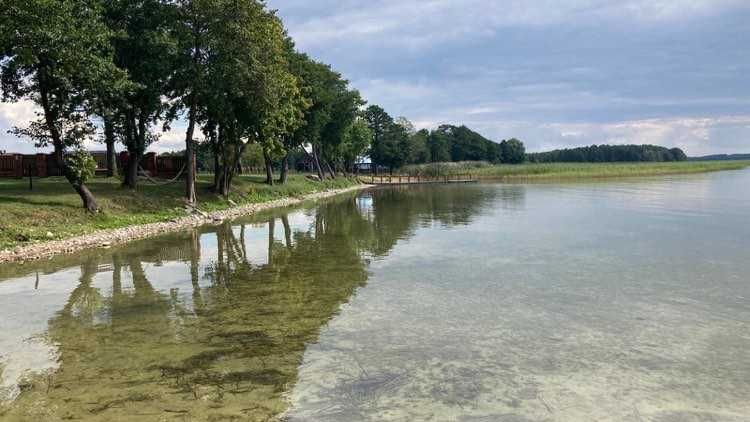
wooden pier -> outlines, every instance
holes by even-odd
[[[380,175],[360,176],[361,181],[375,185],[399,185],[422,184],[453,183],[474,183],[479,182],[477,178],[469,174],[461,174],[457,175],[436,176],[402,175]]]

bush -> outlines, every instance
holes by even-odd
[[[77,149],[65,155],[65,162],[71,172],[76,183],[80,184],[84,183],[92,177],[94,176],[97,164],[92,155],[87,151],[83,149]]]

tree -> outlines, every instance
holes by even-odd
[[[443,162],[451,160],[450,149],[451,151],[449,135],[443,130],[437,129],[439,130],[432,131],[429,136],[427,141],[427,145],[431,162]]]
[[[428,148],[429,130],[423,129],[416,132],[410,136],[410,156],[408,161],[409,163],[418,164],[425,163],[430,161],[430,152]]]
[[[136,189],[139,163],[149,144],[159,138],[152,127],[168,109],[166,99],[170,78],[176,66],[177,39],[174,37],[173,24],[177,17],[175,4],[159,0],[145,0],[138,2],[126,0],[110,0],[104,2],[107,22],[115,35],[111,41],[115,51],[115,63],[127,72],[129,79],[134,83],[134,87],[116,103],[116,118],[122,131],[121,137],[128,151],[129,156],[123,184],[131,189]]]
[[[339,77],[337,83],[332,87],[334,90],[333,95],[334,101],[332,105],[329,122],[324,127],[321,136],[322,143],[321,148],[325,164],[332,178],[335,178],[335,167],[344,166],[344,162],[342,154],[342,146],[348,129],[355,121],[359,113],[359,109],[364,104],[358,91],[348,89],[348,81],[340,78],[340,75],[336,74]]]
[[[32,138],[39,147],[50,145],[54,148],[54,158],[62,173],[81,198],[84,208],[95,213],[98,209],[95,198],[85,184],[85,178],[65,160],[66,149],[81,146],[84,140],[93,134],[94,128],[88,117],[94,112],[96,97],[103,88],[114,91],[125,87],[124,76],[113,64],[109,47],[109,31],[102,21],[99,5],[94,1],[54,0],[30,0],[22,2],[2,0],[0,4],[0,66],[3,101],[32,100],[41,108],[39,119],[32,122],[25,128],[15,128],[14,133]]]
[[[342,163],[341,146],[347,129],[355,119],[363,102],[358,91],[349,89],[348,82],[339,73],[332,70],[328,65],[314,61],[304,54],[296,52],[292,47],[289,54],[291,71],[300,81],[303,96],[307,98],[308,106],[305,110],[303,122],[288,140],[289,147],[309,146],[309,155],[313,162],[319,177],[323,180],[326,171],[335,178],[334,166]]]
[[[250,143],[260,144],[266,156],[267,183],[273,183],[270,162],[273,157],[283,152],[283,138],[290,135],[300,125],[305,102],[300,90],[298,80],[290,71],[285,53],[285,35],[280,20],[259,1],[216,0],[218,16],[210,31],[207,64],[205,110],[202,117],[205,121],[204,132],[215,148],[214,154],[216,169],[215,189],[223,195],[228,195],[232,180],[244,151]]]
[[[519,164],[524,162],[526,158],[525,148],[522,142],[517,139],[513,138],[511,139],[505,140],[500,143],[502,151],[503,162],[511,164]]]
[[[408,162],[411,152],[410,136],[405,127],[392,121],[384,129],[380,143],[378,158],[374,163],[388,167],[391,173],[396,169],[400,168]]]
[[[386,131],[394,124],[393,118],[381,107],[376,105],[370,105],[365,111],[364,118],[367,122],[369,127],[373,134],[373,140],[370,155],[375,173],[377,173],[377,169],[378,165],[385,164],[388,158],[388,152],[384,143]]]
[[[357,118],[345,131],[341,148],[341,154],[345,171],[354,171],[354,167],[358,159],[367,153],[372,144],[373,134],[366,122],[363,118]]]
[[[169,120],[175,119],[181,110],[186,110],[187,124],[185,135],[185,201],[193,205],[196,201],[195,177],[193,164],[196,160],[194,135],[199,116],[199,109],[206,95],[204,82],[206,77],[208,49],[208,38],[211,34],[210,30],[216,19],[215,4],[209,0],[178,0],[177,5],[177,17],[174,21],[174,29],[177,41],[177,53],[175,63],[176,67],[169,84],[169,96],[173,100],[169,115]]]
[[[407,118],[403,116],[400,116],[395,119],[395,123],[403,127],[409,136],[413,136],[417,132],[413,123]]]

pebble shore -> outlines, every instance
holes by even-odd
[[[4,263],[30,261],[50,258],[56,255],[73,253],[85,249],[101,247],[109,247],[114,245],[207,224],[213,224],[270,209],[295,205],[306,201],[323,199],[347,192],[364,189],[370,185],[358,185],[346,188],[313,193],[299,197],[285,198],[267,202],[239,206],[219,211],[208,213],[196,211],[190,215],[165,222],[137,225],[116,229],[102,230],[88,234],[65,239],[20,246],[13,249],[0,251],[0,264]]]

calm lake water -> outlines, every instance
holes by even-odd
[[[480,184],[378,189],[344,196],[306,208],[281,210],[226,224],[41,262],[0,267],[0,420],[188,421],[267,420],[278,416],[290,421],[418,421],[750,421],[750,170],[691,176],[567,184]]]

